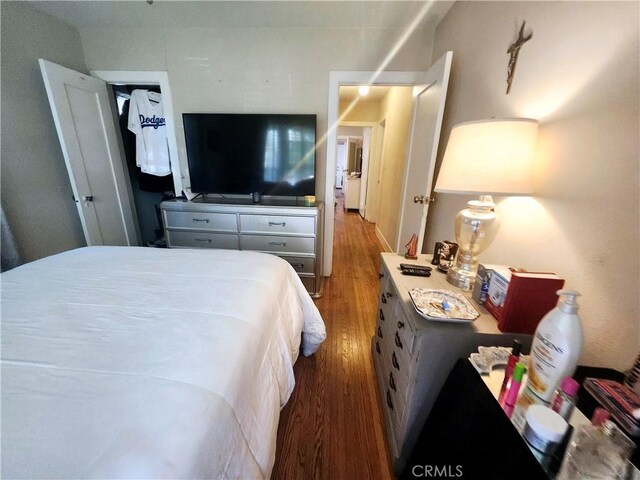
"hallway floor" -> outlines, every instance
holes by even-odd
[[[329,279],[325,279],[324,294],[316,303],[326,324],[327,338],[316,354],[310,357],[300,357],[295,366],[296,386],[291,398],[282,411],[278,432],[276,459],[272,479],[392,479],[377,393],[370,346],[376,320],[379,256],[382,248],[375,235],[374,224],[364,221],[357,211],[344,212],[342,198],[339,197],[336,213],[334,241],[333,274]]]

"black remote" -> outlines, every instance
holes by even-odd
[[[414,276],[429,277],[432,273],[428,270],[423,269],[419,268],[403,268],[401,271],[402,274],[407,275]]]
[[[413,264],[401,263],[400,266],[401,270],[412,269],[416,269],[420,270],[431,271],[432,267],[424,265]]]

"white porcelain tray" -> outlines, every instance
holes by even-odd
[[[417,312],[424,318],[428,320],[436,321],[460,323],[470,323],[481,315],[462,294],[450,290],[430,289],[416,287],[409,290],[410,297]]]

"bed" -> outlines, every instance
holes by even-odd
[[[290,264],[275,256],[253,252],[125,247],[86,247],[39,260],[2,274],[2,478],[268,478],[274,463],[276,435],[280,409],[287,401],[294,387],[293,365],[300,351],[310,356],[325,338],[325,328],[319,313]]]

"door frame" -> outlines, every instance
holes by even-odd
[[[119,84],[134,85],[138,84],[143,85],[155,84],[159,85],[161,91],[169,151],[175,192],[177,196],[181,195],[183,190],[183,176],[181,170],[181,164],[178,152],[172,95],[167,71],[119,71],[91,70],[90,74],[104,81],[110,85]]]
[[[341,86],[349,86],[365,84],[375,86],[415,86],[419,78],[420,72],[414,71],[395,72],[365,71],[331,71],[329,75],[328,106],[326,147],[325,182],[324,200],[326,204],[333,204],[334,191],[333,189],[336,166],[337,129],[339,122],[339,90]],[[325,208],[322,276],[331,276],[333,250],[335,213],[333,208]]]
[[[363,187],[364,188],[365,194],[365,199],[367,199],[369,195],[369,182],[372,180],[370,175],[372,163],[371,154],[373,142],[373,130],[375,127],[380,125],[380,122],[368,121],[344,121],[339,123],[339,127],[344,126],[348,127],[350,126],[363,128],[363,143],[364,141],[364,129],[367,128],[371,129],[369,149],[369,156],[367,164],[368,169],[366,178],[360,177],[367,181],[361,183],[361,196]],[[365,204],[365,212],[367,209]],[[366,212],[364,218],[370,220],[366,218]],[[376,223],[373,220],[372,223]]]

